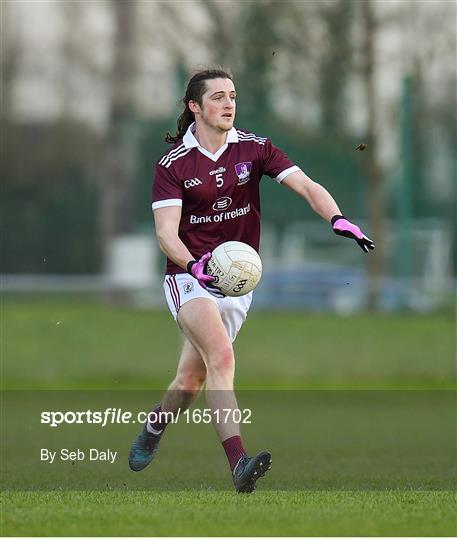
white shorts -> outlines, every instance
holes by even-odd
[[[204,298],[213,301],[219,308],[224,325],[232,342],[234,341],[242,325],[246,319],[248,311],[252,301],[252,292],[240,297],[234,297],[216,298],[203,288],[194,277],[186,273],[180,274],[165,275],[164,286],[166,299],[170,310],[175,320],[177,320],[178,311],[182,305],[191,300],[197,298]]]

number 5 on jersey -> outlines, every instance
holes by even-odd
[[[222,173],[219,173],[215,175],[216,179],[216,184],[219,188],[223,186],[224,181],[222,177]]]

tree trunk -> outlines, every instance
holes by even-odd
[[[332,134],[345,132],[344,117],[346,112],[344,101],[347,80],[350,73],[350,63],[352,53],[350,39],[351,19],[353,15],[353,6],[352,1],[344,0],[339,0],[330,4],[323,3],[320,7],[320,14],[325,27],[325,45],[322,49],[325,51],[321,61],[319,78],[320,90],[319,95],[322,113],[322,124],[326,132]]]
[[[23,47],[21,36],[19,31],[13,6],[8,2],[2,2],[1,11],[0,25],[2,36],[2,52],[0,56],[0,62],[2,78],[2,90],[0,114],[0,119],[3,124],[3,129],[7,129],[13,117],[14,87],[15,81],[21,66]]]
[[[111,240],[119,234],[127,233],[131,230],[133,217],[132,212],[132,203],[133,181],[131,142],[130,138],[134,106],[134,87],[136,71],[135,44],[136,0],[124,1],[113,0],[111,4],[115,21],[115,26],[113,42],[113,63],[111,77],[111,99],[109,117],[109,123],[102,165],[100,204],[100,222],[99,226],[102,256],[102,260],[105,260],[108,246]]]
[[[364,61],[362,72],[365,85],[365,91],[367,107],[367,153],[364,164],[369,189],[367,195],[369,216],[368,235],[375,241],[376,249],[367,257],[368,284],[366,306],[369,311],[375,311],[379,310],[384,258],[385,204],[385,197],[382,174],[379,161],[376,109],[376,89],[374,68],[376,63],[375,52],[375,41],[377,26],[373,11],[373,0],[365,0],[361,3],[362,15],[362,21],[364,29]]]

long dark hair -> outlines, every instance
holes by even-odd
[[[228,70],[218,67],[197,72],[188,81],[185,94],[181,101],[184,106],[184,110],[177,120],[177,130],[174,136],[168,132],[165,138],[166,143],[175,144],[179,139],[183,137],[189,127],[194,121],[194,114],[190,109],[188,104],[190,100],[197,102],[202,107],[202,97],[206,90],[206,86],[205,81],[210,79],[223,78],[229,79],[233,81],[233,76]]]

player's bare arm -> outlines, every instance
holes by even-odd
[[[188,249],[181,240],[178,233],[182,210],[180,206],[168,206],[154,210],[154,217],[157,240],[161,249],[165,254],[168,257],[182,268],[186,269],[189,262],[194,260],[194,256],[190,253]]]
[[[330,223],[332,216],[341,214],[341,211],[328,191],[321,185],[310,178],[302,171],[297,171],[289,174],[283,181],[282,184],[301,196],[306,200],[314,211]]]
[[[214,296],[220,298],[224,296],[217,287],[210,286],[214,278],[206,274],[206,264],[211,256],[211,252],[206,253],[197,261],[179,237],[179,224],[181,220],[182,211],[180,206],[169,206],[154,210],[154,216],[156,231],[156,235],[160,248],[165,254],[170,259],[198,280],[200,285]]]
[[[307,176],[304,172],[300,170],[291,173],[285,177],[282,183],[290,189],[307,200],[313,210],[331,224],[335,234],[355,240],[361,249],[366,253],[374,249],[375,246],[372,240],[365,236],[359,227],[351,222],[344,216],[331,195],[324,187]]]

